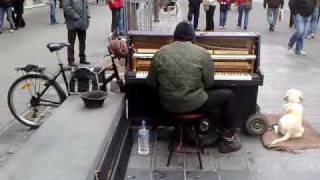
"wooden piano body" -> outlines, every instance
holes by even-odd
[[[245,33],[231,32],[212,32],[208,33],[196,33],[196,44],[208,50],[215,66],[215,84],[213,88],[224,88],[231,89],[235,92],[236,98],[237,109],[239,116],[239,122],[244,121],[252,114],[257,113],[257,100],[258,86],[263,85],[263,75],[260,70],[260,35],[252,32]],[[162,124],[166,122],[165,112],[161,107],[158,100],[157,93],[152,91],[145,83],[145,78],[154,53],[164,45],[171,43],[173,40],[173,35],[166,33],[145,32],[137,31],[132,31],[128,33],[129,43],[131,49],[128,62],[126,76],[128,107],[128,117],[134,122],[138,122],[142,119],[158,120],[158,123]]]

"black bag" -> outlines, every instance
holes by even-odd
[[[101,90],[106,91],[105,71],[104,68],[98,67],[99,68],[81,67],[76,67],[78,68],[73,68],[70,75],[69,84],[69,92],[72,93],[77,93],[90,91],[95,90]]]

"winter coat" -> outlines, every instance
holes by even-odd
[[[313,0],[289,0],[289,5],[291,12],[292,10],[293,15],[299,14],[304,17],[308,17],[313,13],[315,6],[315,1]]]
[[[199,6],[202,2],[202,0],[188,0],[189,4],[189,5],[194,6]]]
[[[0,0],[0,6],[3,7],[8,7],[12,6],[12,0]]]
[[[150,70],[148,75],[147,82],[151,87],[158,91],[160,97],[160,101],[163,107],[169,111],[175,113],[185,113],[196,109],[202,106],[206,101],[208,97],[204,89],[212,87],[214,80],[214,70],[209,53],[204,49],[195,45],[188,41],[183,42],[177,41],[163,47],[154,55]]]
[[[264,0],[263,5],[265,9],[267,4],[268,6],[268,8],[278,8],[280,7],[282,9],[284,5],[284,0]]]
[[[252,4],[252,0],[236,0],[238,6],[241,5],[247,5]]]
[[[119,9],[123,8],[123,0],[109,0],[108,3],[108,4],[111,10],[112,9]]]
[[[89,24],[89,11],[88,7],[87,0],[62,0],[62,3],[64,15],[66,23],[67,29],[70,30],[76,29],[85,30],[88,28]]]

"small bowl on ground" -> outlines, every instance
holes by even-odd
[[[85,107],[90,108],[98,108],[103,106],[106,95],[107,95],[106,92],[99,90],[93,90],[95,91],[91,91],[80,93],[80,96],[83,101],[85,105]]]

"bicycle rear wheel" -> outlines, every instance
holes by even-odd
[[[49,115],[50,109],[57,107],[66,99],[66,95],[59,84],[55,82],[49,86],[50,79],[46,76],[41,74],[28,74],[17,79],[11,86],[8,93],[7,100],[9,108],[14,117],[20,122],[25,125],[34,128],[39,127],[42,123],[45,118]],[[45,89],[45,91],[41,96],[41,94]]]

